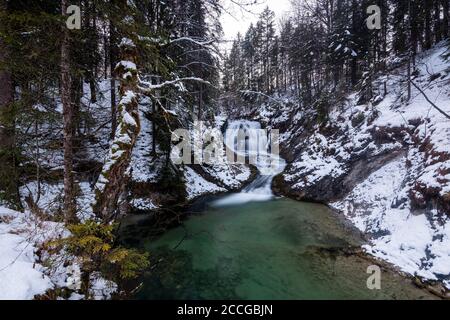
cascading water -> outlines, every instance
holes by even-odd
[[[255,121],[238,120],[233,121],[229,124],[226,132],[225,141],[226,146],[237,155],[248,159],[253,157],[253,163],[259,171],[259,175],[252,183],[239,193],[230,195],[214,202],[213,206],[224,206],[240,204],[257,201],[266,201],[271,200],[274,196],[271,187],[273,178],[284,170],[286,162],[276,154],[269,151],[271,143],[266,131],[261,129],[260,123]],[[239,142],[238,140],[240,133],[247,137],[245,143]]]

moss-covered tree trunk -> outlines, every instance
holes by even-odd
[[[121,197],[125,195],[127,182],[129,178],[130,170],[129,166],[131,159],[133,149],[140,131],[140,123],[138,109],[138,74],[136,65],[137,61],[137,49],[133,42],[129,39],[123,39],[120,45],[120,55],[122,60],[117,65],[115,70],[116,76],[120,82],[119,94],[121,99],[118,106],[117,123],[117,128],[114,139],[111,145],[108,158],[103,167],[103,169],[96,185],[96,202],[94,206],[94,213],[105,222],[113,220],[119,212],[120,202]]]

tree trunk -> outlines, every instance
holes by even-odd
[[[156,122],[154,121],[152,121],[152,156],[155,157],[156,157],[156,139],[157,131]],[[156,108],[156,102],[154,101],[152,101],[152,114],[154,117],[157,111]]]
[[[110,74],[111,78],[110,83],[110,91],[111,113],[112,120],[111,123],[111,140],[114,139],[117,127],[117,115],[116,92],[116,82],[114,73],[114,69],[116,61],[117,56],[116,51],[116,42],[117,44],[116,37],[115,27],[110,20],[109,26],[110,30],[109,39],[109,44]]]
[[[130,163],[133,149],[140,131],[140,122],[138,110],[138,75],[135,66],[137,62],[137,51],[135,46],[132,41],[128,39],[124,39],[121,44],[121,61],[125,61],[128,63],[119,63],[116,69],[116,73],[117,77],[121,82],[119,91],[121,99],[118,106],[118,127],[113,141],[110,150],[108,158],[103,168],[95,188],[96,202],[94,206],[94,213],[106,223],[114,220],[120,211],[120,205],[119,200],[125,198],[125,194],[130,172]]]
[[[15,162],[16,157],[14,152],[15,144],[15,127],[13,115],[10,114],[11,106],[14,101],[14,86],[11,72],[4,69],[0,69],[0,113],[1,117],[0,128],[0,190],[4,192],[3,200],[14,206],[19,210],[21,206],[20,201],[20,197],[18,193],[18,180]],[[8,53],[8,48],[0,36],[0,66],[7,65]],[[4,0],[0,0],[0,11],[5,12],[7,9],[7,2]]]
[[[410,101],[411,99],[412,92],[411,87],[411,62],[412,58],[411,57],[411,52],[408,59],[407,72],[407,82],[408,80],[407,89],[407,101]]]
[[[14,91],[12,77],[10,71],[0,69],[0,113],[8,112],[7,111],[10,105],[13,101],[14,95]],[[0,128],[0,147],[10,147],[13,140],[8,129],[9,125],[6,123],[1,123]],[[0,65],[6,62],[7,56],[7,49],[0,37]]]
[[[436,43],[440,42],[442,39],[441,32],[440,13],[440,2],[439,0],[435,0],[435,4],[434,17],[435,26],[434,30]]]
[[[449,16],[450,14],[449,9],[450,5],[449,4],[449,0],[441,0],[442,2],[443,9],[444,13],[443,24],[442,31],[443,29],[443,37],[448,38],[449,36],[449,27],[450,29],[449,22]]]
[[[12,79],[11,75],[8,71],[0,70],[0,115],[8,112],[9,107],[13,101],[13,94],[14,92]],[[0,125],[0,148],[5,148],[12,147],[13,141],[14,140],[9,129],[11,129],[10,124],[5,121],[5,123],[2,122]],[[6,58],[4,47],[0,41],[0,63],[2,63]]]
[[[73,129],[74,113],[71,96],[71,87],[70,52],[70,38],[69,31],[64,25],[62,30],[63,36],[61,48],[61,98],[63,106],[63,118],[64,126],[63,130],[64,138],[64,213],[66,223],[72,223],[77,220],[74,193],[73,162]],[[66,17],[67,7],[67,0],[61,0],[62,15]]]
[[[71,79],[71,101],[73,109],[73,121],[74,141],[75,145],[81,136],[82,132],[81,131],[81,118],[80,114],[81,106],[81,99],[83,95],[83,80],[81,76],[76,76]],[[77,146],[74,147],[77,149]]]
[[[10,72],[6,70],[0,69],[0,113],[4,113],[8,109],[9,105],[13,102],[14,96],[14,91],[12,77]],[[8,131],[8,123],[0,123],[0,148],[6,148],[11,146],[13,140]],[[0,36],[0,66],[6,64],[7,56],[7,48]],[[7,0],[0,0],[0,11],[5,12],[7,9]]]
[[[199,91],[199,96],[198,111],[197,118],[198,116],[198,121],[202,121],[203,115],[203,84],[200,84]]]
[[[432,16],[433,4],[433,0],[426,0],[424,1],[425,9],[424,7],[425,15],[425,35],[424,48],[426,49],[430,49],[432,45]]]

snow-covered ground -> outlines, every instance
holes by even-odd
[[[55,279],[51,279],[47,274],[45,268],[37,262],[38,258],[36,252],[42,242],[57,237],[66,231],[60,224],[47,222],[45,223],[39,223],[29,213],[20,213],[0,206],[0,300],[32,299],[36,294],[44,294],[46,290],[53,288]]]
[[[414,214],[408,202],[401,202],[407,198],[408,187],[406,183],[408,172],[405,157],[400,157],[370,175],[365,181],[360,184],[343,200],[331,205],[342,212],[362,231],[371,236],[371,243],[363,247],[367,252],[377,257],[385,260],[399,267],[402,271],[428,279],[435,280],[441,280],[450,288],[450,220],[438,214],[435,208],[426,214]]]
[[[184,174],[186,182],[186,186],[188,195],[188,200],[191,200],[202,195],[206,194],[210,194],[222,192],[226,192],[226,189],[219,187],[212,183],[207,181],[192,169],[187,166],[184,170]]]
[[[49,289],[65,288],[71,292],[69,299],[76,300],[85,298],[79,293],[81,288],[81,279],[80,262],[77,257],[68,255],[63,252],[52,253],[42,250],[45,243],[69,236],[69,232],[62,223],[44,221],[29,212],[18,212],[0,206],[0,300],[31,300],[37,295],[45,295]],[[92,273],[91,278],[90,296],[97,300],[109,299],[113,293],[117,291],[117,285],[103,278],[100,273]]]
[[[22,197],[22,202],[25,203],[26,197],[32,197],[41,210],[50,215],[61,214],[63,209],[63,197],[64,187],[62,182],[55,183],[45,182],[46,181],[40,182],[40,187],[35,180],[24,185],[20,189],[20,193]],[[81,222],[92,218],[94,215],[92,207],[94,200],[94,193],[92,192],[92,188],[89,182],[83,181],[76,182],[78,188],[76,188],[77,194],[76,203],[77,201],[77,215]]]

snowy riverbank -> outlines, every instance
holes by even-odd
[[[450,289],[450,218],[449,214],[450,186],[450,121],[430,105],[423,94],[413,86],[411,101],[406,100],[407,89],[405,61],[397,58],[388,62],[388,72],[377,76],[373,81],[374,98],[368,102],[360,103],[360,95],[356,93],[349,94],[345,101],[331,110],[326,126],[316,125],[308,129],[308,117],[315,116],[289,106],[289,97],[277,98],[288,106],[281,113],[278,106],[263,105],[256,113],[258,118],[275,128],[283,127],[281,147],[290,161],[284,173],[276,179],[275,188],[278,192],[300,200],[316,201],[330,204],[351,220],[357,227],[369,237],[370,243],[363,248],[369,253],[393,264],[406,273],[418,276],[426,280],[438,280]],[[450,65],[448,48],[443,43],[419,56],[413,79],[427,97],[446,112],[450,113],[448,103],[450,96]]]

